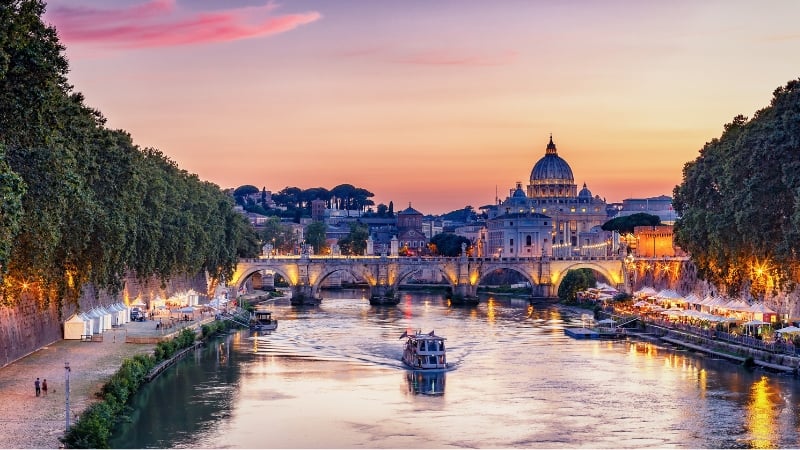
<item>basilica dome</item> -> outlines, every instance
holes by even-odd
[[[572,171],[568,163],[557,154],[557,150],[551,135],[550,140],[546,148],[546,152],[544,156],[536,162],[531,172],[530,183],[528,187],[528,196],[531,198],[573,198],[577,196],[577,190]]]
[[[567,162],[557,154],[556,147],[551,137],[546,149],[546,154],[533,167],[530,178],[531,184],[540,184],[535,182],[545,183],[549,184],[566,182],[570,184],[574,182],[574,178],[571,168]]]
[[[586,198],[590,199],[592,198],[592,194],[591,192],[587,187],[586,183],[584,183],[582,188],[578,195],[579,199],[586,199]]]

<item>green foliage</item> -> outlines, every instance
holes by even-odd
[[[762,296],[770,289],[789,288],[797,283],[798,265],[797,243],[800,238],[800,128],[800,80],[794,80],[775,90],[770,106],[757,112],[751,121],[740,115],[724,126],[721,137],[706,143],[697,158],[684,166],[683,182],[675,188],[673,205],[680,216],[675,226],[675,242],[689,252],[701,278],[726,288],[733,295],[749,285],[751,295]]]
[[[141,278],[158,277],[165,281],[175,275],[208,271],[213,278],[231,277],[239,256],[255,255],[252,230],[246,219],[232,209],[234,202],[217,187],[181,170],[157,149],[139,149],[124,131],[107,129],[102,114],[84,104],[83,95],[74,92],[66,80],[68,65],[55,30],[42,22],[43,1],[23,0],[0,4],[0,189],[3,195],[0,225],[0,263],[5,274],[1,294],[5,302],[12,302],[24,285],[37,282],[47,299],[76,301],[87,282],[113,293],[120,290],[126,273],[132,273]]]
[[[451,233],[439,233],[431,238],[430,243],[433,244],[431,248],[434,254],[453,257],[460,256],[461,252],[462,244],[466,245],[467,250],[471,247],[471,242],[468,238]]]
[[[145,382],[148,374],[158,363],[171,357],[176,350],[190,347],[195,341],[195,332],[187,327],[176,337],[168,341],[162,341],[157,345],[153,356],[147,355],[140,355],[124,360],[120,368],[102,388],[102,396],[103,400],[90,406],[70,428],[62,439],[68,448],[109,448],[109,440],[113,426],[118,417],[123,413],[129,400]]]
[[[291,253],[294,247],[297,242],[297,238],[294,234],[290,226],[282,224],[280,218],[276,216],[273,216],[268,218],[262,227],[261,235],[261,239],[264,243],[268,243],[272,244],[274,249],[279,253]]]
[[[347,255],[363,255],[366,250],[367,244],[366,242],[369,237],[369,230],[367,226],[355,223],[350,223],[350,230],[348,235],[338,241],[342,254]]]
[[[5,154],[4,147],[0,143],[0,266],[4,271],[8,264],[8,260],[12,246],[20,229],[20,224],[23,214],[22,199],[26,191],[26,186],[23,180],[8,165],[5,160]]]
[[[229,329],[230,325],[230,322],[221,320],[218,320],[201,326],[201,335],[202,339],[206,339],[211,336]]]
[[[233,197],[243,197],[258,193],[261,191],[256,187],[251,185],[244,185],[235,189],[233,193]]]
[[[641,226],[657,226],[661,224],[660,217],[644,213],[636,213],[634,214],[615,218],[604,223],[601,228],[606,231],[617,231],[621,234],[630,233],[634,233],[634,227]]]
[[[327,250],[326,235],[326,226],[324,222],[316,221],[308,225],[307,229],[305,231],[305,238],[307,243],[313,246],[315,254],[322,254]]]
[[[101,401],[93,404],[87,408],[76,423],[72,425],[62,440],[68,448],[109,448],[109,439],[111,435],[111,431],[115,418],[115,414],[110,402]]]
[[[558,288],[558,296],[560,300],[569,303],[575,302],[577,298],[577,292],[592,287],[596,287],[596,277],[594,273],[591,269],[578,269],[568,271]]]

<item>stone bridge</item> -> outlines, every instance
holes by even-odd
[[[325,279],[334,273],[343,272],[368,285],[371,304],[395,304],[399,301],[398,286],[412,275],[425,269],[439,271],[451,286],[453,303],[477,302],[477,288],[485,277],[500,268],[520,273],[530,284],[532,297],[556,297],[558,288],[568,270],[587,268],[594,270],[615,286],[623,290],[629,285],[624,260],[619,257],[583,257],[561,258],[537,257],[532,258],[514,257],[491,258],[455,257],[426,257],[362,256],[356,257],[303,255],[299,256],[282,256],[240,260],[228,287],[236,293],[253,274],[274,272],[282,276],[292,286],[292,304],[315,303],[321,300],[320,291]]]

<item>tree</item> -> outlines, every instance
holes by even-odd
[[[165,281],[173,275],[206,271],[213,277],[226,278],[234,273],[238,248],[251,255],[246,245],[252,230],[244,217],[234,211],[231,199],[216,186],[182,170],[158,150],[137,148],[126,131],[106,129],[103,114],[85,105],[83,95],[74,92],[66,80],[68,65],[55,30],[41,21],[45,3],[34,0],[21,0],[0,4],[0,182],[3,193],[0,239],[0,263],[5,276],[0,299],[10,304],[28,284],[36,284],[43,300],[76,301],[87,283],[114,293],[119,291],[128,272],[141,278],[158,277]]]
[[[20,229],[20,224],[23,214],[22,203],[22,199],[26,191],[26,186],[22,178],[13,171],[8,165],[5,160],[5,153],[2,144],[0,144],[0,271],[5,272],[8,265],[8,260],[12,246]]]
[[[291,230],[288,226],[282,224],[279,217],[275,216],[270,216],[262,227],[261,238],[263,242],[271,244],[276,251],[280,253],[290,253],[293,251],[295,243],[295,238]]]
[[[367,244],[366,242],[369,237],[369,229],[367,226],[356,223],[350,223],[350,230],[347,236],[339,240],[338,244],[343,255],[363,255],[366,250]]]
[[[242,197],[249,196],[260,192],[255,186],[251,185],[242,185],[235,189],[233,193],[234,197]]]
[[[388,211],[388,215],[390,218],[394,217],[394,208],[393,203],[391,200],[389,203]]]
[[[306,242],[314,247],[314,254],[325,254],[328,248],[326,240],[326,225],[320,221],[314,221],[306,227],[305,234]]]
[[[660,217],[644,213],[636,213],[629,215],[615,218],[604,223],[601,228],[606,231],[617,231],[621,234],[632,233],[634,232],[634,227],[641,226],[657,226],[661,224]]]
[[[577,297],[577,292],[583,290],[596,286],[596,277],[594,273],[591,269],[578,269],[576,270],[569,270],[563,279],[558,289],[558,296],[560,300],[567,302],[575,302]]]
[[[748,286],[752,295],[760,297],[771,291],[796,286],[800,266],[796,249],[800,234],[800,160],[797,156],[800,145],[800,108],[800,80],[793,80],[774,91],[770,106],[756,112],[752,120],[740,115],[725,125],[721,136],[705,144],[698,157],[684,166],[682,183],[675,188],[673,204],[680,217],[675,224],[675,242],[689,252],[701,278],[725,288],[729,294],[735,294]]]
[[[466,245],[468,250],[471,246],[471,242],[468,238],[451,233],[440,233],[432,237],[430,241],[432,245],[431,250],[440,255],[453,257],[461,255],[462,244]]]

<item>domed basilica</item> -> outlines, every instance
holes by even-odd
[[[523,257],[546,256],[561,257],[578,255],[587,256],[601,256],[607,253],[606,234],[598,228],[608,220],[605,200],[593,195],[584,182],[582,189],[578,192],[571,167],[559,154],[551,136],[543,157],[536,162],[532,169],[527,189],[523,190],[522,183],[518,182],[506,199],[487,209],[488,216],[487,233],[483,254],[489,256],[514,256]]]

